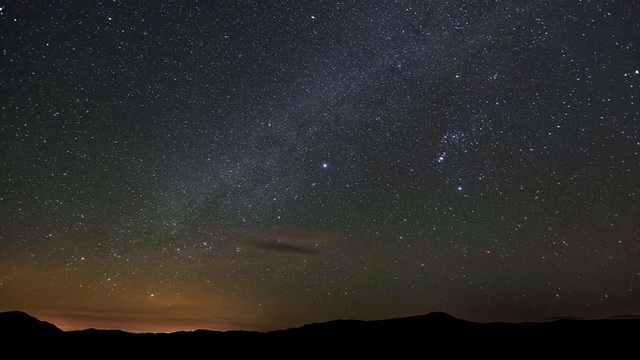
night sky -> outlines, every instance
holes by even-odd
[[[640,2],[624,1],[77,1],[5,1],[0,4],[0,311],[22,310],[65,329],[112,328],[138,332],[207,329],[271,330],[336,319],[380,319],[442,311],[472,321],[538,321],[565,316],[592,318],[640,314]]]

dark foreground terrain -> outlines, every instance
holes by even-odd
[[[188,332],[135,334],[114,330],[102,330],[62,331],[52,324],[41,321],[23,312],[14,311],[0,313],[0,340],[3,351],[19,349],[21,355],[62,352],[72,357],[105,358],[109,356],[150,355],[178,356],[192,354],[207,358],[231,355],[267,354],[314,358],[321,354],[337,355],[346,350],[352,355],[363,354],[384,355],[396,354],[395,358],[418,354],[420,358],[446,355],[487,353],[506,356],[524,356],[536,353],[577,355],[583,354],[612,356],[637,353],[637,346],[640,342],[640,319],[562,320],[534,323],[478,323],[461,320],[444,313],[432,313],[420,316],[373,321],[339,320],[272,332],[231,331],[224,332],[203,330]]]

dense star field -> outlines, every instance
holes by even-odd
[[[134,331],[170,331],[200,328],[270,330],[341,318],[377,319],[444,311],[474,321],[536,321],[564,316],[592,318],[640,314],[640,4],[635,1],[195,1],[90,1],[5,1],[0,6],[0,311],[23,310],[66,329],[113,328]]]

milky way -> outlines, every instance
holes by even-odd
[[[67,329],[93,327],[145,331],[168,331],[199,328],[268,330],[340,318],[375,319],[444,311],[471,321],[535,321],[564,316],[601,317],[640,314],[640,106],[637,99],[640,82],[640,6],[632,1],[408,1],[310,2],[198,1],[145,4],[87,1],[0,3],[0,145],[0,310],[24,310]]]

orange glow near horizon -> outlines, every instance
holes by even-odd
[[[69,331],[90,329],[113,330],[118,330],[135,333],[168,333],[182,331],[192,331],[200,329],[219,331],[238,330],[239,324],[224,323],[215,319],[198,319],[172,318],[152,315],[112,314],[93,315],[85,314],[43,313],[34,313],[32,314],[41,320],[49,322],[64,331]],[[259,329],[246,329],[253,330],[259,331]]]

